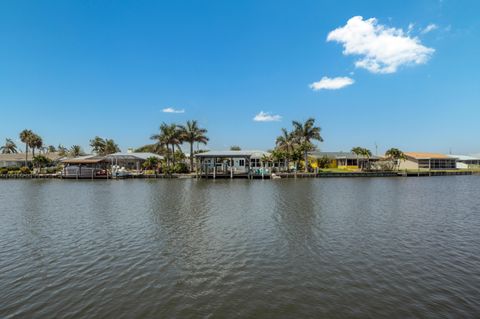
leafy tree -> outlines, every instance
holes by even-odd
[[[232,146],[230,147],[230,151],[241,151],[241,147],[237,145]]]
[[[57,151],[55,147],[56,146],[50,145],[47,147],[47,152],[49,153],[53,153]]]
[[[15,143],[12,139],[6,137],[4,146],[0,147],[2,154],[7,154],[18,153],[17,147]]]

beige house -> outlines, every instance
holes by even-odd
[[[0,154],[0,167],[21,167],[25,165],[25,160],[30,163],[32,160],[32,153],[29,151],[27,159],[25,153],[16,153],[4,154]],[[35,156],[40,155],[44,156],[53,161],[59,161],[62,157],[56,152],[44,153],[40,153],[36,152]]]
[[[399,169],[404,170],[441,170],[456,169],[457,167],[456,163],[458,159],[447,156],[443,154],[433,153],[406,152],[404,152],[406,159],[400,161]]]

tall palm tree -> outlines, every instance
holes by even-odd
[[[288,170],[289,164],[289,160],[291,156],[296,145],[296,141],[292,132],[288,132],[288,130],[284,128],[281,128],[282,134],[276,138],[276,148],[282,152],[286,155],[285,158],[287,170]]]
[[[4,146],[0,147],[2,154],[5,154],[18,153],[17,147],[15,143],[12,139],[6,137]]]
[[[43,142],[42,138],[38,135],[34,133],[33,133],[30,138],[29,141],[29,146],[32,150],[32,158],[35,157],[35,149],[41,149],[43,146]]]
[[[323,143],[323,139],[320,134],[321,128],[315,125],[315,118],[310,118],[305,121],[305,123],[301,123],[297,121],[292,122],[294,129],[294,135],[298,140],[298,144],[303,145],[304,158],[305,162],[305,172],[308,172],[308,152],[313,146],[312,141],[316,140]]]
[[[208,129],[200,128],[198,124],[197,120],[187,121],[186,126],[179,126],[181,140],[186,142],[190,144],[190,172],[194,171],[193,170],[194,164],[194,143],[201,143],[205,145],[208,143],[209,139],[206,135]]]
[[[19,136],[21,141],[25,144],[25,166],[29,165],[28,164],[28,160],[29,142],[31,137],[34,133],[31,130],[25,129],[24,130],[20,132]]]

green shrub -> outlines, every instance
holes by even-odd
[[[9,171],[7,167],[4,167],[0,168],[0,175],[3,175],[8,174],[8,170]]]
[[[181,162],[180,163],[176,163],[174,167],[173,168],[173,173],[178,173],[180,174],[187,173],[189,172],[188,167],[185,163]]]
[[[14,171],[16,170],[10,170],[9,172],[8,170],[8,175],[15,175],[20,174],[20,170]]]
[[[31,174],[31,172],[29,168],[27,167],[21,167],[20,169],[20,173],[23,174]]]

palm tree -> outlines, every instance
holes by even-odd
[[[81,146],[77,145],[73,145],[70,149],[70,155],[73,157],[77,157],[82,155],[83,153]]]
[[[162,123],[160,126],[160,130],[158,134],[153,134],[151,137],[152,140],[155,140],[159,148],[166,147],[167,151],[166,155],[167,161],[167,166],[170,167],[170,156],[174,157],[175,151],[175,145],[179,146],[180,139],[178,127],[176,124],[172,124]],[[175,164],[175,160],[173,157],[173,164]],[[173,148],[170,150],[170,146]]]
[[[90,140],[90,145],[92,149],[92,152],[96,153],[98,155],[103,154],[105,150],[105,140],[102,138],[98,136],[97,136]]]
[[[156,157],[151,156],[153,157],[148,157],[143,164],[143,167],[147,169],[152,169],[156,170],[158,166],[159,161],[160,160]]]
[[[25,166],[29,165],[28,164],[28,155],[29,145],[29,141],[31,137],[34,133],[30,130],[29,130],[26,129],[19,133],[20,140],[25,144]]]
[[[404,153],[400,150],[397,148],[389,148],[391,149],[387,150],[385,154],[387,158],[388,158],[395,162],[395,165],[397,168],[398,171],[400,165],[400,161],[405,159],[406,157]]]
[[[58,150],[58,155],[64,157],[62,156],[66,156],[68,152],[68,149],[64,146],[60,144],[59,144],[57,148]]]
[[[192,173],[194,165],[194,143],[201,143],[205,145],[208,143],[209,139],[206,135],[208,129],[200,128],[196,120],[187,121],[186,126],[179,126],[181,140],[190,143],[190,171]]]
[[[5,145],[1,147],[0,147],[2,154],[5,154],[18,153],[17,147],[15,143],[12,139],[8,138],[6,138],[5,141]]]
[[[293,133],[287,131],[287,129],[283,128],[282,129],[282,135],[278,136],[276,140],[276,148],[285,154],[285,158],[287,170],[288,171],[289,164],[289,160],[291,156],[296,145],[296,142]]]
[[[29,146],[32,150],[32,158],[35,157],[35,149],[41,149],[43,146],[43,142],[42,138],[38,135],[34,133],[30,136],[29,141]]]
[[[323,143],[323,139],[320,134],[322,128],[315,126],[315,118],[309,118],[305,123],[301,123],[297,121],[292,122],[294,129],[294,135],[297,140],[298,138],[298,144],[302,145],[303,149],[305,164],[305,172],[308,172],[308,151],[312,149],[313,145],[311,140],[316,140]]]
[[[355,147],[350,151],[353,153],[357,156],[357,165],[362,169],[364,169],[365,168],[363,164],[361,165],[359,165],[359,157],[361,156],[367,159],[367,166],[369,166],[370,157],[372,156],[372,152],[368,149],[360,147]]]
[[[105,142],[105,148],[103,153],[101,154],[103,155],[107,155],[115,153],[120,152],[120,149],[113,139],[106,139]]]

